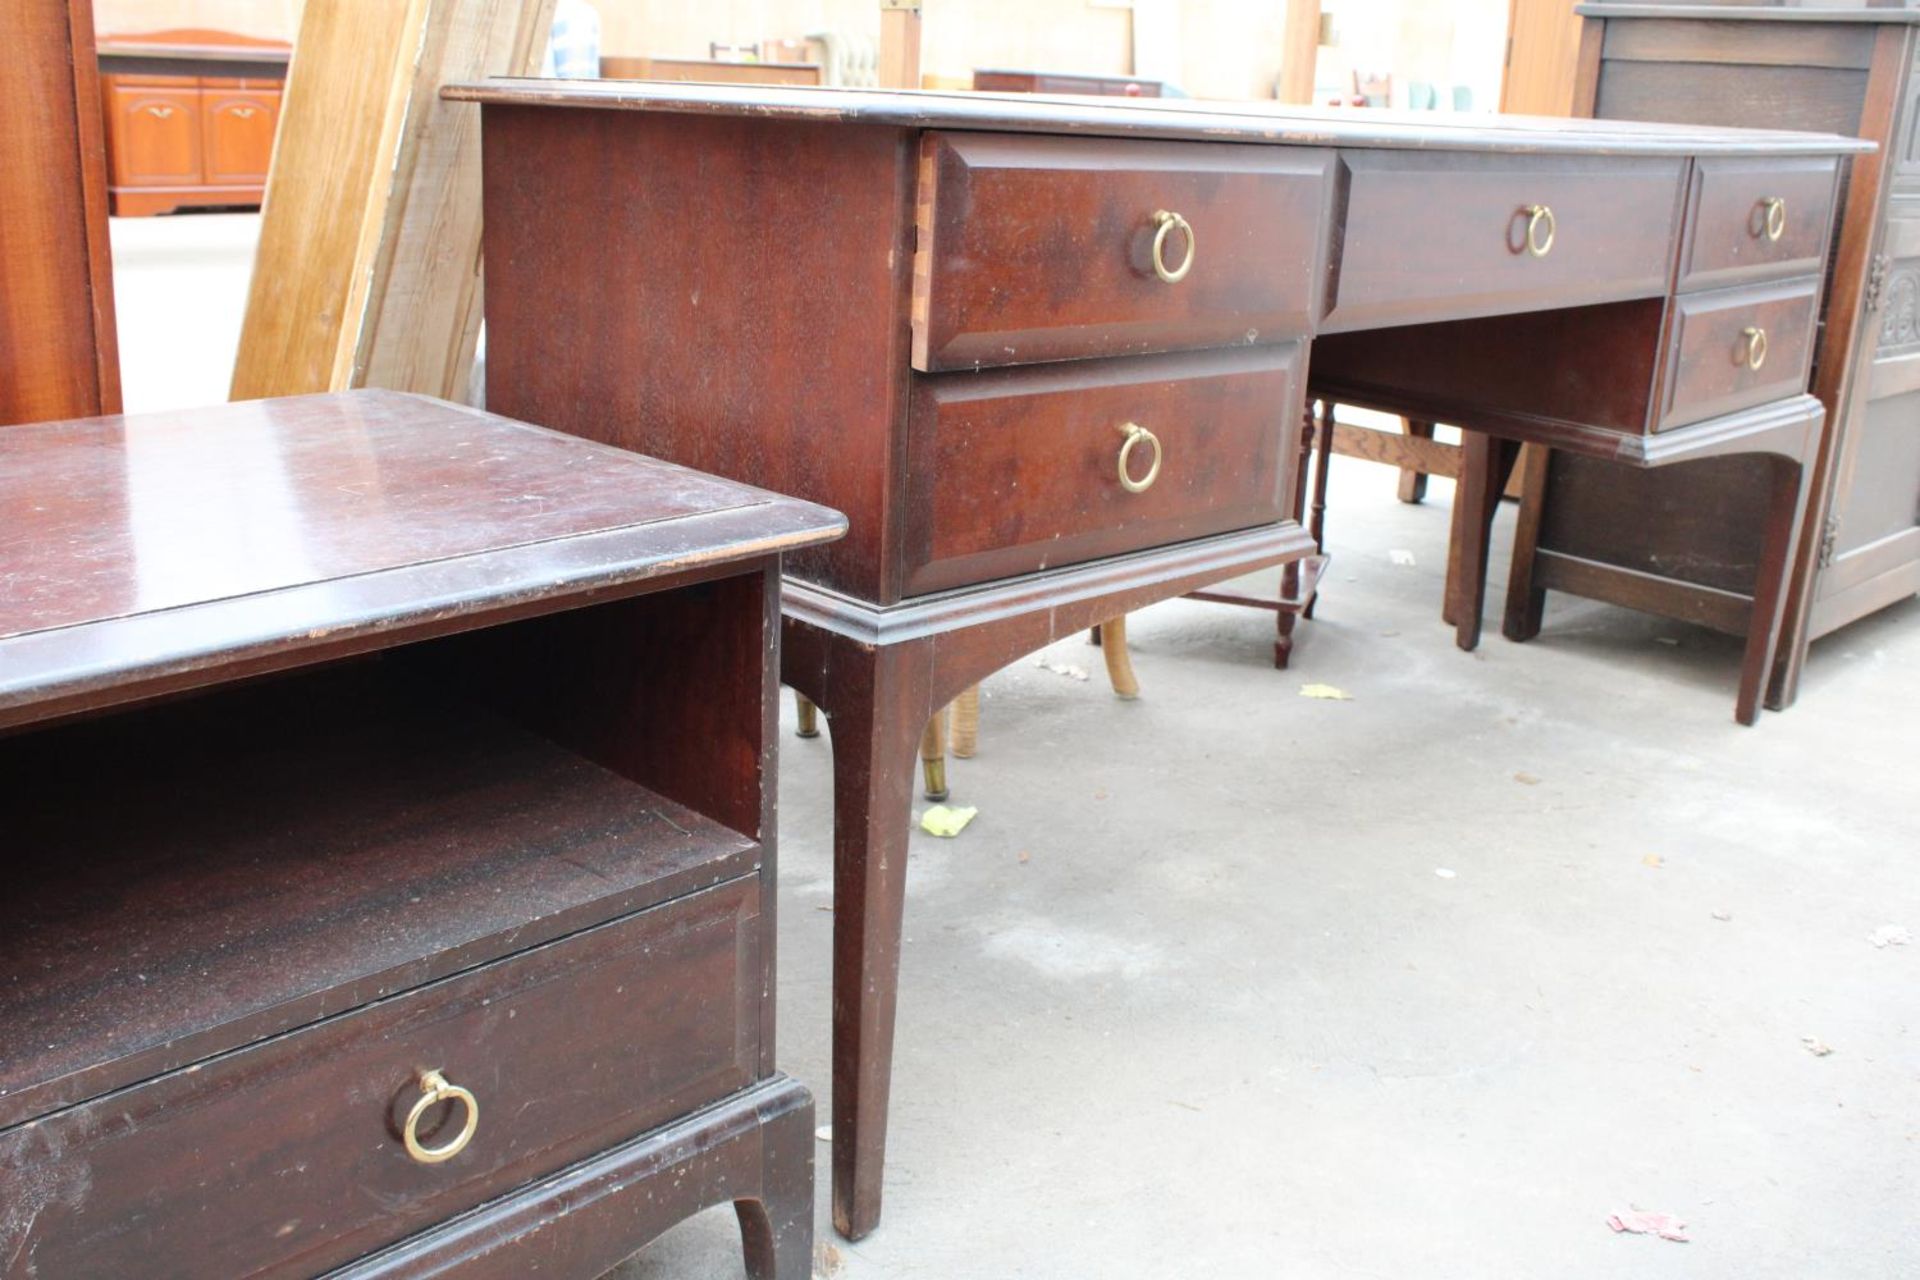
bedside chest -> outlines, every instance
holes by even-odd
[[[844,523],[825,509],[434,400],[367,391],[0,430],[0,840],[0,1274],[9,1277],[597,1277],[675,1220],[712,1203],[737,1203],[753,1276],[804,1280],[811,1255],[811,1100],[773,1068],[773,740],[779,555],[835,537]]]

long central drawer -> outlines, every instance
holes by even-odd
[[[758,878],[749,875],[28,1123],[0,1134],[0,1275],[29,1277],[251,1278],[313,1276],[746,1086],[757,1072],[760,967],[757,958]],[[468,1118],[463,1101],[430,1099],[420,1081],[431,1070],[474,1096],[475,1126],[466,1147],[437,1164],[411,1155],[402,1136],[417,1106],[415,1134],[427,1156],[455,1141]]]
[[[1282,518],[1283,473],[1297,446],[1302,402],[1302,343],[916,378],[909,416],[904,534],[905,593],[920,594],[1262,524]]]

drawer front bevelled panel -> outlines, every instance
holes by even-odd
[[[748,876],[399,995],[0,1133],[0,1272],[8,1277],[311,1277],[731,1093],[754,1079],[758,1060],[758,880]],[[474,1124],[464,1146],[441,1161],[431,1157],[458,1143],[471,1115]],[[434,1071],[448,1091],[432,1097],[422,1081]],[[405,1141],[410,1118],[418,1156]]]
[[[1508,312],[1556,309],[1666,294],[1675,260],[1684,164],[1681,159],[1594,156],[1586,157],[1432,154],[1385,150],[1343,152],[1346,205],[1343,244],[1335,268],[1327,331],[1372,328]]]
[[[1683,291],[1719,287],[1748,281],[1816,273],[1825,265],[1835,195],[1837,161],[1831,157],[1782,158],[1706,157],[1696,161],[1691,219],[1679,282]]]
[[[1263,524],[1282,518],[1283,474],[1297,447],[1302,406],[1301,343],[1262,348],[1201,352],[917,378],[910,413],[907,517],[903,525],[905,592],[921,594]]]
[[[1655,430],[1668,430],[1800,393],[1807,387],[1817,316],[1819,279],[1811,279],[1685,295],[1674,303],[1663,403]]]
[[[912,322],[914,368],[941,371],[1221,346],[1264,344],[1308,333],[1321,296],[1331,153],[1314,149],[1215,143],[932,132],[922,139]]]

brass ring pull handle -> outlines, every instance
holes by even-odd
[[[1186,277],[1194,262],[1197,246],[1193,229],[1186,219],[1177,212],[1158,210],[1151,217],[1157,228],[1152,243],[1152,263],[1155,274],[1162,281],[1169,284],[1177,283]],[[1186,249],[1184,258],[1177,269],[1170,269],[1166,264],[1165,247],[1169,234],[1177,228],[1185,235]]]
[[[1525,235],[1525,250],[1533,257],[1544,258],[1552,249],[1557,229],[1557,221],[1550,207],[1543,204],[1526,205],[1523,210],[1528,216]],[[1544,227],[1544,239],[1540,233]]]
[[[1760,231],[1756,234],[1763,234],[1769,242],[1779,241],[1784,232],[1786,223],[1785,202],[1783,197],[1766,197],[1760,203],[1763,216],[1760,223]]]
[[[438,1069],[424,1072],[417,1081],[422,1095],[409,1111],[402,1132],[403,1141],[408,1155],[418,1162],[428,1165],[443,1162],[459,1154],[469,1143],[477,1130],[478,1108],[474,1095],[465,1088],[450,1084]],[[420,1142],[417,1131],[419,1123],[427,1111],[436,1104],[456,1100],[463,1104],[466,1118],[463,1127],[453,1139],[437,1147],[427,1147]]]
[[[1765,329],[1757,326],[1749,326],[1741,330],[1745,345],[1737,358],[1751,370],[1758,371],[1765,362],[1768,349],[1768,341]]]
[[[1118,454],[1117,471],[1120,484],[1129,493],[1142,493],[1153,485],[1160,474],[1163,458],[1162,445],[1155,434],[1135,423],[1129,422],[1121,425],[1120,429],[1126,438]],[[1131,455],[1136,445],[1144,441],[1152,447],[1152,463],[1143,479],[1133,480],[1130,470]]]

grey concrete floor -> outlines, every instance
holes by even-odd
[[[1556,596],[1537,642],[1458,653],[1437,618],[1450,492],[1442,481],[1422,507],[1399,505],[1387,470],[1343,459],[1334,469],[1331,579],[1288,673],[1270,669],[1270,614],[1179,600],[1134,615],[1140,701],[1120,703],[1103,687],[1098,652],[1071,638],[1047,657],[1091,672],[1084,683],[1023,660],[986,683],[980,756],[950,765],[954,799],[981,811],[959,839],[912,838],[885,1222],[863,1243],[835,1242],[821,1269],[851,1280],[906,1278],[1460,1277],[1890,1278],[1920,1275],[1920,605],[1912,600],[1816,644],[1798,707],[1745,730],[1731,723],[1736,644],[1690,627]],[[780,1062],[826,1100],[829,1079],[830,743],[782,737]],[[122,342],[134,408],[224,383],[225,367],[174,325],[135,325],[128,292],[159,289],[166,257],[122,256]],[[730,1212],[693,1218],[622,1267],[621,1280],[708,1280],[742,1275]],[[1630,1207],[1675,1212],[1691,1223],[1692,1244],[1610,1233],[1606,1215]],[[1868,936],[1886,924],[1908,927],[1916,943],[1876,949]],[[819,1224],[827,1243],[827,1141],[820,1142]],[[1309,680],[1348,690],[1344,703],[1300,697]],[[164,219],[114,237],[164,245]]]

